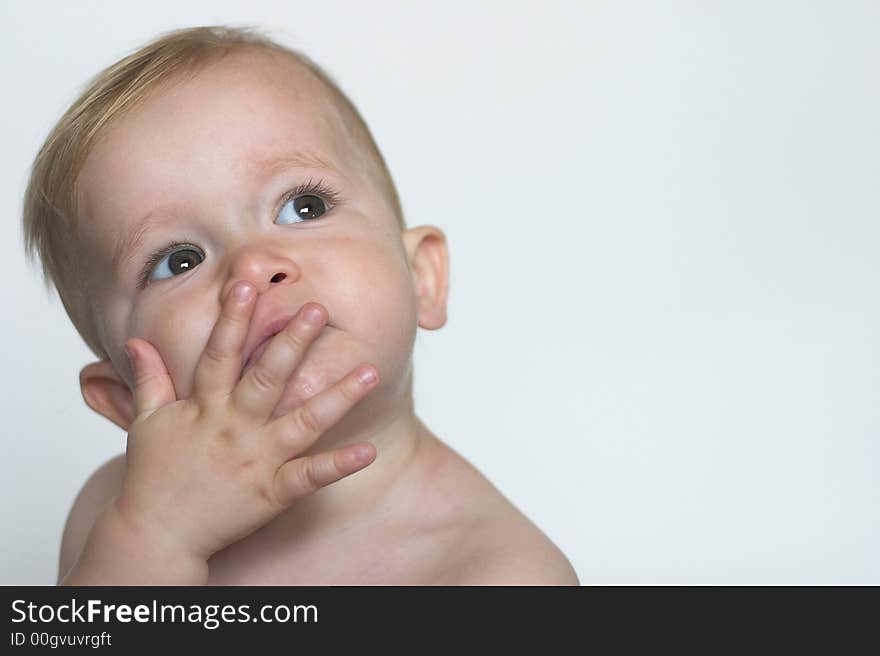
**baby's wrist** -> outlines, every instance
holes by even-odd
[[[129,516],[117,499],[107,507],[95,524],[80,559],[63,582],[67,585],[205,585],[208,577],[207,559],[190,552],[170,539],[160,531]]]
[[[124,496],[120,496],[111,503],[102,519],[108,522],[108,528],[118,541],[118,547],[126,549],[131,558],[142,562],[141,572],[160,577],[152,582],[156,584],[165,584],[165,579],[171,579],[170,584],[189,585],[203,585],[207,579],[207,557],[186,546],[179,538],[157,523],[152,524],[131,510]]]

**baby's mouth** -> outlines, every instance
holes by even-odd
[[[267,328],[267,335],[257,345],[246,359],[240,373],[240,379],[244,376],[247,371],[257,363],[276,335],[285,329],[295,315],[280,318],[270,324]],[[321,330],[325,331],[332,326],[328,322]],[[315,338],[315,342],[323,336],[324,331]]]
[[[263,353],[268,347],[274,335],[271,337],[267,338],[257,346],[248,358],[241,370],[241,377],[257,362]]]
[[[241,377],[256,363],[268,347],[272,339],[279,333],[283,331],[294,317],[296,315],[286,315],[273,321],[267,325],[263,332],[264,335],[248,356],[245,361],[241,371]]]

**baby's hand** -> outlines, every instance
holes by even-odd
[[[112,510],[137,539],[155,541],[153,550],[167,560],[175,554],[191,562],[204,562],[214,553],[258,529],[298,499],[369,465],[375,459],[375,447],[365,442],[306,457],[297,457],[339,420],[378,383],[378,375],[373,367],[362,365],[288,414],[269,420],[287,382],[327,320],[326,309],[314,303],[306,304],[240,379],[243,347],[257,296],[253,286],[239,282],[232,288],[197,366],[192,398],[176,401],[173,384],[159,353],[146,341],[134,338],[126,344],[133,365],[135,418],[128,435],[126,473],[122,490]]]

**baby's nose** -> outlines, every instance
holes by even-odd
[[[245,281],[254,285],[259,293],[265,292],[273,285],[294,283],[300,276],[300,269],[294,260],[284,254],[273,252],[266,249],[248,249],[238,253],[229,270],[227,279],[223,292],[223,299],[236,281]]]

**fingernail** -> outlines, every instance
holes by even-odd
[[[233,288],[232,292],[236,300],[243,302],[249,300],[254,290],[253,286],[247,283],[241,282],[237,282]]]
[[[366,384],[370,384],[374,383],[377,379],[377,374],[372,368],[360,368],[357,374],[358,378],[362,383]]]
[[[312,306],[304,310],[303,315],[306,322],[313,325],[317,325],[322,322],[323,318],[323,314],[319,308]]]
[[[127,343],[124,347],[124,349],[129,359],[131,366],[134,367],[134,363],[136,356],[136,352],[132,349],[131,349]]]
[[[372,449],[367,445],[358,445],[354,450],[353,454],[354,458],[357,463],[362,464],[371,460],[372,456]]]

